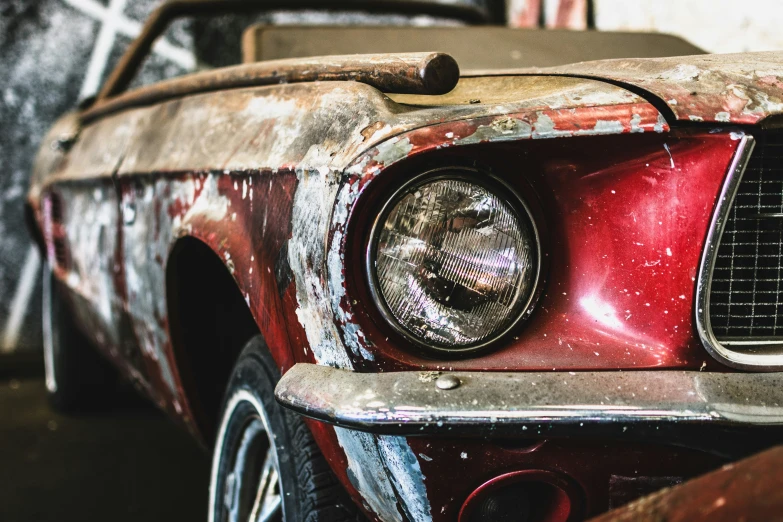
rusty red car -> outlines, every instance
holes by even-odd
[[[164,4],[93,100],[58,121],[43,142],[32,175],[27,207],[30,227],[47,261],[44,295],[47,384],[54,404],[69,410],[109,396],[110,364],[214,453],[208,520],[313,520],[566,522],[584,519],[776,444],[783,419],[783,52],[607,60],[536,69],[463,71],[451,55],[439,52],[336,56],[243,63],[128,89],[135,72],[169,19],[205,1]]]

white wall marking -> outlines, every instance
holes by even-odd
[[[108,8],[103,6],[95,0],[62,0],[67,4],[90,17],[103,23],[111,22],[115,32],[132,39],[136,38],[141,32],[142,24],[125,16],[121,8],[118,13],[112,9],[113,1]],[[188,71],[194,70],[196,66],[195,58],[192,52],[184,48],[173,45],[161,37],[153,46],[153,52],[183,68]],[[128,0],[122,1],[123,7]]]
[[[79,98],[84,99],[97,93],[100,86],[101,79],[109,59],[110,54],[115,42],[118,30],[118,24],[117,20],[124,10],[127,0],[110,0],[106,15],[102,19],[102,25],[95,43],[93,49],[86,74],[82,86]]]
[[[29,306],[29,302],[36,284],[39,273],[40,263],[40,258],[36,245],[31,245],[28,251],[20,277],[12,300],[10,306],[10,313],[4,330],[2,346],[0,346],[0,353],[12,353],[16,348],[23,322]]]

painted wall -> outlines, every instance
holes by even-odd
[[[752,51],[783,50],[783,3],[779,0],[750,0],[743,2],[732,0],[594,0],[595,28],[603,30],[659,31],[682,36],[701,48],[714,53],[726,53]]]

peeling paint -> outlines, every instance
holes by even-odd
[[[479,125],[475,132],[467,136],[453,140],[453,145],[467,145],[485,142],[492,142],[513,141],[527,139],[548,139],[575,136],[583,136],[621,134],[625,132],[640,133],[652,130],[660,132],[664,129],[659,120],[652,127],[643,123],[641,114],[633,114],[626,124],[618,120],[596,120],[590,128],[562,128],[559,123],[553,120],[553,116],[557,116],[559,121],[561,115],[553,112],[536,111],[532,124],[523,118],[505,117],[496,120],[487,125]],[[389,165],[388,159],[383,165]]]
[[[384,463],[397,492],[402,501],[408,519],[412,522],[428,522],[432,520],[431,507],[428,500],[424,484],[425,478],[422,473],[419,463],[404,437],[392,436],[377,436],[377,442],[380,453],[384,459]]]
[[[409,154],[413,147],[409,140],[405,138],[402,139],[395,137],[378,145],[378,153],[375,158],[378,163],[384,165],[393,163],[405,157]]]
[[[592,129],[587,129],[575,132],[574,135],[598,135],[619,134],[624,131],[624,125],[619,121],[611,121],[599,120]],[[635,114],[631,121],[631,132],[644,132],[644,129],[639,126],[641,119],[639,115]]]
[[[731,120],[731,116],[728,112],[724,111],[721,111],[716,113],[714,118],[716,122],[730,122]]]
[[[337,189],[336,181],[326,181],[318,171],[296,172],[299,182],[293,203],[292,226],[292,235],[288,245],[288,260],[295,277],[298,307],[296,311],[297,317],[307,336],[308,344],[319,363],[335,367],[351,369],[353,366],[339,339],[332,319],[330,295],[322,278],[320,269],[324,264],[322,243],[328,228],[328,219]]]
[[[637,114],[634,114],[631,119],[630,124],[631,122],[631,132],[634,133],[644,132],[644,129],[640,127],[641,120],[641,116]]]
[[[520,119],[515,119],[506,117],[486,125],[479,126],[473,134],[453,141],[454,145],[467,145],[496,140],[501,141],[515,140],[528,138],[533,135],[533,127],[527,122]]]
[[[562,130],[557,130],[555,123],[549,115],[545,114],[538,114],[538,117],[535,123],[532,135],[534,139],[563,137],[567,137],[571,135],[570,131]]]
[[[654,131],[658,133],[662,133],[663,132],[668,128],[668,125],[663,115],[659,114],[658,117],[656,124],[654,126]]]
[[[348,469],[351,482],[361,494],[369,509],[382,520],[392,522],[402,522],[406,520],[413,522],[432,522],[432,516],[421,469],[417,459],[404,437],[390,436],[378,436],[336,427],[335,431],[340,445],[348,458]]]
[[[228,211],[229,199],[225,196],[218,193],[217,175],[208,175],[201,186],[198,178],[193,182],[176,182],[170,185],[171,194],[173,198],[181,198],[184,194],[185,200],[180,199],[181,203],[189,204],[189,208],[178,224],[176,219],[173,223],[175,229],[195,219],[199,218],[211,221],[219,221],[225,218]],[[161,186],[159,190],[165,190],[165,186]],[[198,189],[198,197],[194,196]]]
[[[375,436],[367,433],[336,427],[335,431],[339,444],[343,449],[348,461],[348,475],[352,484],[361,495],[367,508],[382,520],[390,522],[403,522],[392,484],[385,472],[385,467],[377,446]]]
[[[374,361],[374,355],[361,343],[359,338],[364,336],[359,326],[351,321],[351,314],[343,309],[342,301],[345,296],[345,283],[343,274],[344,258],[341,248],[343,234],[337,230],[334,234],[331,247],[328,256],[328,271],[330,279],[329,287],[332,304],[332,308],[335,312],[336,320],[343,325],[344,342],[351,351],[369,361]]]

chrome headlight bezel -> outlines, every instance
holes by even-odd
[[[436,356],[459,356],[473,354],[488,348],[509,334],[530,316],[540,295],[539,289],[542,267],[542,246],[538,227],[531,208],[515,190],[501,179],[488,171],[472,167],[453,165],[428,170],[411,178],[401,185],[388,197],[372,223],[365,253],[365,275],[371,296],[386,324],[407,341],[429,353]],[[522,300],[515,317],[491,335],[474,344],[459,346],[444,346],[433,343],[419,337],[408,329],[397,319],[388,306],[381,290],[376,270],[376,255],[380,233],[389,215],[399,201],[417,187],[436,181],[445,179],[458,180],[477,185],[488,191],[508,205],[520,222],[527,222],[532,233],[535,267],[528,295]]]

